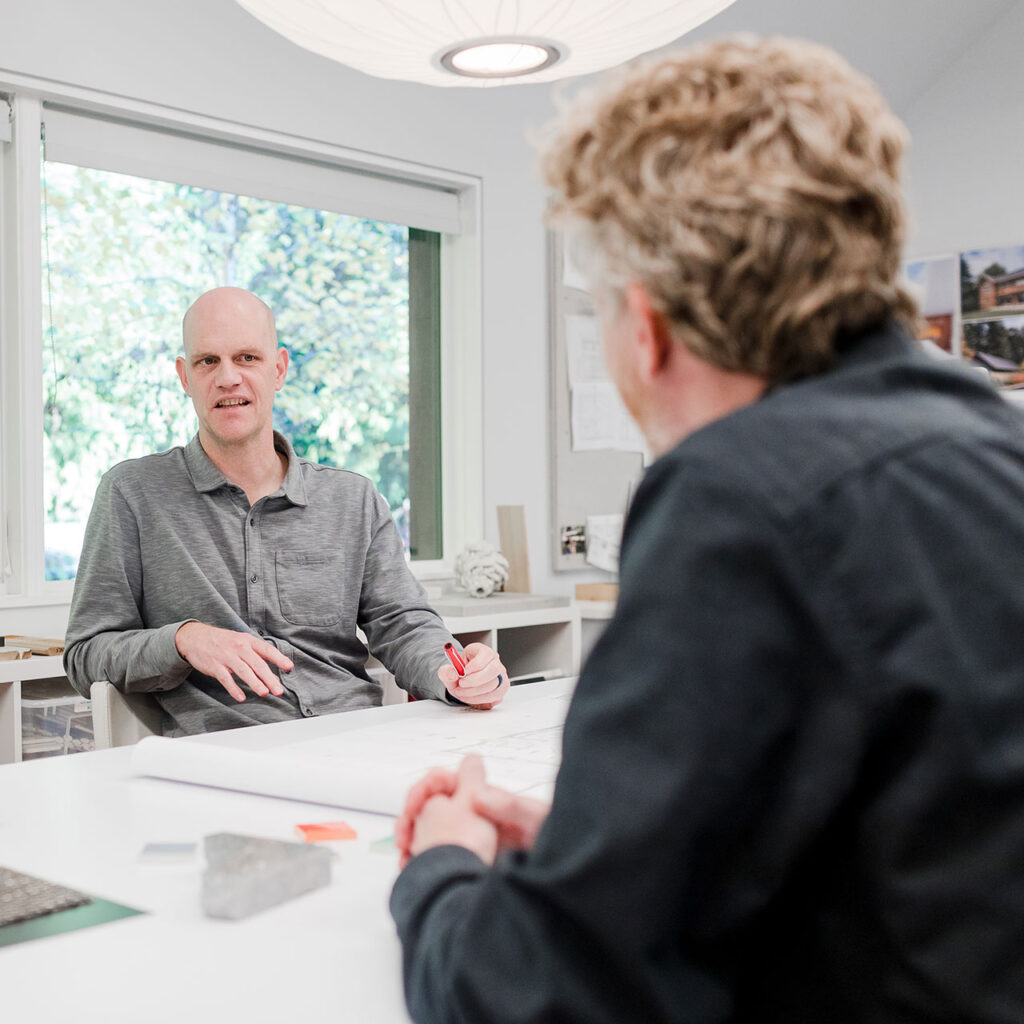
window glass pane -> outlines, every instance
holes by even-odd
[[[181,344],[181,315],[200,292],[224,284],[253,290],[274,309],[280,341],[290,352],[289,377],[275,404],[275,425],[305,458],[366,474],[390,503],[408,551],[410,531],[410,247],[407,227],[296,206],[47,161],[43,173],[43,309],[45,438],[46,579],[73,578],[85,524],[99,477],[116,462],[187,443],[197,427],[191,403],[182,391],[173,365]],[[416,558],[439,557],[440,551],[416,551]],[[423,343],[439,346],[437,334]]]

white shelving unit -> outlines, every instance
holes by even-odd
[[[95,749],[91,702],[73,690],[66,678],[38,680],[23,688],[21,697],[22,715],[21,760]]]
[[[538,674],[572,676],[578,675],[581,657],[581,634],[580,611],[568,598],[513,594],[498,594],[487,598],[477,599],[463,595],[454,595],[432,601],[432,605],[442,617],[446,627],[463,646],[476,642],[496,649],[512,678]],[[384,684],[384,703],[401,703],[407,698],[379,663],[371,659],[367,666]]]
[[[61,656],[35,656],[25,659],[0,661],[0,764],[22,760],[22,704],[23,684],[39,680],[66,679]]]
[[[615,607],[615,601],[605,601],[577,600],[575,603],[580,612],[581,618],[581,663],[586,660],[614,613]]]
[[[574,677],[579,671],[581,638],[579,611],[568,602],[555,598],[538,598],[531,595],[502,595],[481,599],[462,599],[456,602],[437,601],[433,604],[441,614],[446,626],[463,645],[474,642],[484,643],[497,650],[511,677],[543,673]]]

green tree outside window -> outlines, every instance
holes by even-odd
[[[47,579],[73,578],[85,523],[100,475],[119,461],[186,443],[195,431],[195,416],[173,368],[181,343],[181,315],[194,298],[212,286],[233,285],[253,291],[274,309],[280,340],[290,351],[289,379],[276,401],[275,426],[291,441],[300,456],[367,475],[390,503],[408,547],[410,422],[409,411],[409,229],[405,226],[47,161],[44,166],[43,380]]]

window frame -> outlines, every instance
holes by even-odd
[[[0,609],[70,604],[73,582],[44,580],[43,377],[41,163],[40,136],[45,104],[56,104],[84,115],[124,120],[217,143],[258,148],[300,160],[409,183],[443,188],[457,195],[459,232],[440,235],[440,434],[442,559],[410,562],[413,573],[422,580],[450,577],[456,552],[483,534],[482,423],[481,183],[479,177],[348,149],[329,143],[22,76],[0,79],[0,116],[5,97],[13,112],[10,143],[0,140],[0,467]],[[3,577],[4,551],[9,555],[13,573]]]

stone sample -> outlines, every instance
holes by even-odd
[[[207,864],[202,881],[202,907],[208,917],[239,920],[305,893],[330,884],[332,854],[328,849],[305,844],[227,833],[219,833],[204,837],[204,850]]]

